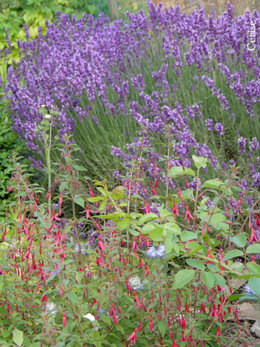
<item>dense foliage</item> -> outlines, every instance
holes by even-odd
[[[260,30],[260,17],[258,11],[234,18],[231,4],[222,16],[215,18],[213,12],[208,19],[202,9],[187,16],[176,7],[163,11],[149,3],[149,17],[142,10],[137,14],[127,13],[128,21],[119,20],[111,23],[102,13],[96,18],[86,14],[79,18],[58,12],[52,25],[47,23],[45,37],[40,28],[38,37],[31,40],[27,30],[26,41],[19,44],[20,62],[8,68],[4,89],[14,130],[27,146],[29,159],[40,175],[40,184],[36,183],[28,168],[14,154],[12,163],[13,173],[7,191],[14,197],[0,222],[0,334],[0,344],[4,346],[93,346],[213,346],[239,344],[252,339],[246,326],[240,325],[238,303],[247,300],[257,303],[260,297],[259,239],[260,235],[259,200],[260,165],[259,146],[259,100],[260,94],[259,69],[260,46],[258,41],[253,51],[248,49],[248,28],[254,23],[257,34]],[[245,280],[248,284],[238,292],[234,287],[234,279]]]
[[[82,16],[83,12],[95,14],[97,11],[97,7],[86,0],[27,0],[1,0],[0,7],[0,51],[2,51],[2,58],[0,62],[3,63],[4,49],[6,49],[5,53],[7,56],[9,48],[8,62],[11,63],[13,58],[17,62],[19,59],[19,51],[18,47],[20,42],[26,40],[26,32],[24,29],[25,24],[29,33],[31,38],[35,38],[38,34],[38,27],[41,26],[43,35],[46,30],[46,20],[51,23],[55,16],[56,11],[60,11],[69,15],[76,14],[76,16]],[[5,29],[8,31],[8,42],[10,39],[10,45],[5,41],[6,35]]]

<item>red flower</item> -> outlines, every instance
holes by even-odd
[[[98,235],[98,240],[99,240],[98,244],[98,248],[101,250],[104,250],[105,248],[100,235]]]
[[[133,341],[135,344],[136,340],[136,335],[138,328],[137,326],[136,329],[131,333],[127,339],[127,341]]]
[[[193,218],[190,212],[189,211],[187,204],[186,207],[186,212],[184,218],[185,221],[186,219],[189,224],[190,222],[189,218],[192,218],[193,220]]]
[[[64,329],[66,325],[66,315],[64,310],[63,312],[63,325]]]
[[[46,201],[48,201],[51,193],[51,189],[49,189],[49,190],[46,197]]]

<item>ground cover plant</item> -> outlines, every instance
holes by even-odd
[[[7,189],[16,201],[11,200],[0,223],[1,238],[0,287],[1,346],[38,346],[132,346],[210,346],[247,344],[253,339],[248,328],[239,321],[238,303],[249,299],[257,306],[260,294],[259,245],[260,224],[259,213],[259,108],[259,42],[251,52],[246,45],[250,39],[247,32],[252,22],[259,33],[259,15],[257,11],[235,18],[230,4],[223,16],[206,18],[202,8],[188,16],[181,13],[178,7],[163,11],[150,3],[148,18],[142,11],[137,14],[127,13],[127,23],[121,20],[110,23],[101,13],[96,20],[90,15],[79,18],[57,13],[56,22],[47,26],[46,35],[21,43],[20,62],[8,68],[5,90],[14,130],[27,145],[30,161],[39,173],[39,183],[17,156],[12,159],[13,175]],[[234,286],[234,279],[245,279],[244,293],[238,292]]]

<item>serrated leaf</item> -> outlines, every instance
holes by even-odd
[[[246,252],[248,254],[252,254],[252,253],[256,254],[254,253],[260,254],[260,244],[258,243],[254,243],[256,244],[253,244],[247,247]]]
[[[238,250],[230,250],[232,251],[228,251],[224,256],[222,260],[223,261],[235,258],[241,256],[243,256],[244,255],[242,251]]]
[[[210,272],[202,272],[201,275],[202,280],[206,286],[209,290],[214,286],[214,275]]]
[[[200,270],[205,270],[205,267],[203,263],[201,263],[203,262],[197,259],[186,259],[186,262],[188,265]]]
[[[173,178],[179,176],[186,175],[190,175],[194,177],[195,176],[195,172],[192,169],[188,168],[184,168],[184,171],[182,166],[176,166],[174,167],[173,167],[169,170],[168,175],[169,177]]]
[[[184,287],[193,279],[195,275],[195,271],[194,270],[184,269],[186,270],[181,270],[176,273],[174,277],[174,284],[172,288],[173,289],[179,289]]]

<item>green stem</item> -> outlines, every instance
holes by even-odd
[[[196,216],[197,206],[198,197],[199,183],[199,172],[200,168],[198,168],[197,173],[196,189],[195,201],[193,222],[193,231],[195,231],[196,223],[196,218],[197,214]]]

